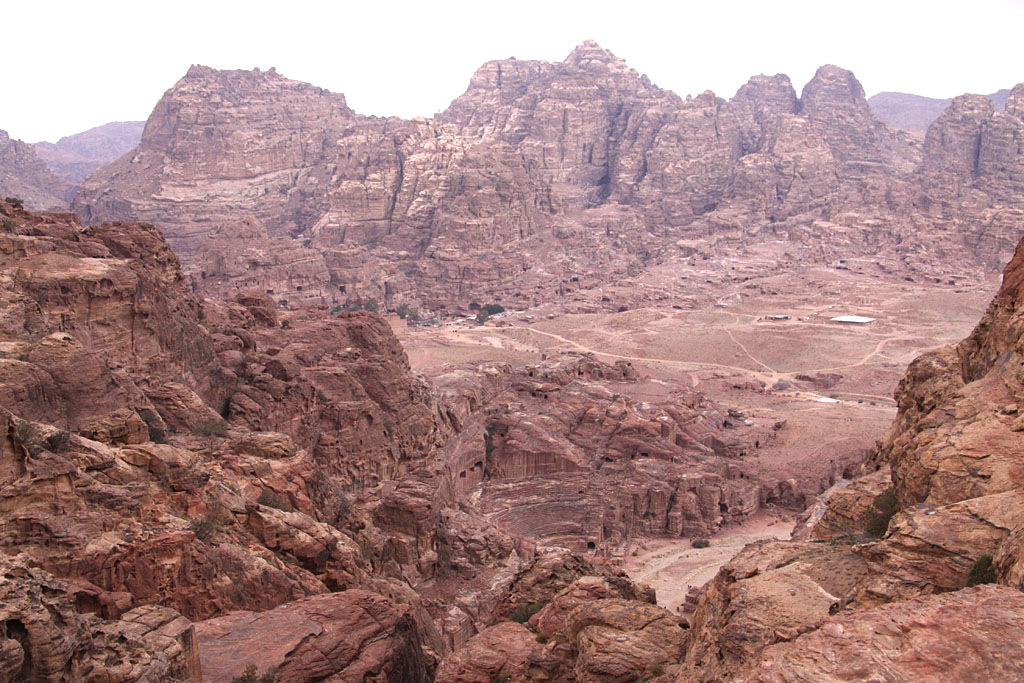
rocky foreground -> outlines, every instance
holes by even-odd
[[[22,598],[3,601],[0,671],[5,680],[199,680],[230,681],[250,667],[278,670],[282,680],[430,680],[466,680],[521,671],[546,680],[601,678],[658,666],[681,656],[680,619],[655,605],[653,592],[582,556],[640,534],[698,536],[750,513],[782,489],[746,478],[740,456],[775,428],[750,424],[692,390],[673,386],[656,405],[630,396],[644,382],[627,363],[612,367],[573,353],[518,370],[493,365],[459,368],[428,381],[411,373],[404,353],[386,323],[375,314],[314,311],[281,317],[266,295],[244,295],[231,302],[201,301],[187,289],[177,260],[155,227],[133,222],[84,227],[72,213],[29,214],[16,203],[0,202],[0,423],[0,544],[4,591]],[[490,639],[507,644],[505,659],[475,657]],[[589,493],[557,500],[568,483]],[[281,646],[264,646],[271,633]]]

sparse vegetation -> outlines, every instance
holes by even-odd
[[[208,542],[219,527],[219,523],[215,515],[209,514],[194,518],[190,524],[190,528],[198,539],[204,542]]]
[[[284,511],[290,511],[292,508],[288,501],[271,489],[264,488],[257,499],[258,504]]]
[[[284,329],[289,329],[290,327],[290,321],[288,320],[282,320],[281,323],[281,328]]]
[[[231,683],[276,683],[278,679],[278,672],[277,667],[269,667],[263,674],[259,674],[255,664],[249,664],[239,676],[232,678]]]
[[[16,437],[19,443],[23,446],[30,456],[36,456],[40,447],[40,439],[38,427],[33,423],[26,420],[22,420],[18,422],[15,432]]]
[[[353,312],[363,310],[375,313],[379,311],[379,303],[374,299],[371,298],[359,303],[348,304],[343,307],[344,311]]]
[[[70,432],[66,430],[58,430],[47,437],[45,440],[46,447],[51,451],[55,453],[63,452],[67,449],[70,439]]]
[[[973,564],[969,572],[966,585],[968,587],[984,584],[996,583],[996,574],[992,555],[988,554],[983,554]]]
[[[870,537],[879,538],[885,535],[890,521],[898,509],[898,503],[893,488],[888,488],[876,497],[869,512],[866,528],[866,532]]]
[[[149,440],[159,444],[166,443],[166,435],[164,430],[161,426],[161,422],[156,412],[150,409],[142,409],[138,411],[139,415],[146,424],[148,429],[148,436]]]
[[[476,319],[477,324],[483,324],[489,319],[490,315],[486,310],[482,309],[477,312]]]
[[[694,539],[691,544],[693,548],[707,548],[711,545],[709,539],[700,538],[698,539]]]
[[[224,438],[227,434],[228,429],[227,424],[222,421],[211,421],[198,424],[192,432],[197,436]]]
[[[23,209],[23,200],[19,198],[15,197],[5,197],[4,201],[18,209]]]
[[[509,615],[509,619],[518,623],[525,623],[535,614],[548,604],[550,600],[541,600],[535,602],[525,603],[521,603],[512,610]]]
[[[537,643],[541,644],[545,644],[548,642],[548,638],[546,635],[538,633],[535,638]]]

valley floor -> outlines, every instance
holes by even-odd
[[[647,539],[636,542],[634,549],[625,557],[624,568],[631,578],[638,583],[649,585],[656,590],[658,604],[674,612],[684,603],[688,590],[692,587],[699,588],[712,579],[721,567],[748,543],[766,539],[788,539],[795,525],[790,515],[764,510],[752,516],[741,525],[724,528],[710,540],[712,544],[706,548],[693,548],[689,540],[671,539]]]

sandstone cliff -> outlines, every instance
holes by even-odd
[[[1006,113],[978,112],[943,117],[925,147],[889,129],[873,115],[859,83],[850,72],[830,65],[820,68],[798,97],[786,76],[755,76],[728,102],[709,92],[685,99],[658,87],[590,40],[559,62],[504,60],[487,63],[474,74],[466,92],[434,119],[409,121],[358,116],[348,108],[343,97],[269,72],[221,72],[197,66],[165,94],[151,116],[137,150],[90,177],[75,200],[75,209],[87,221],[126,219],[153,221],[164,231],[199,291],[229,299],[241,290],[260,289],[286,305],[348,306],[374,301],[391,310],[405,301],[433,310],[466,310],[470,301],[487,298],[522,308],[542,300],[564,283],[599,271],[614,279],[632,276],[652,264],[692,255],[695,244],[719,256],[740,244],[785,239],[810,259],[885,253],[903,271],[927,270],[935,263],[966,268],[993,267],[1006,258],[1019,235],[1009,203],[1021,194],[1013,171],[1021,162],[1013,126],[1022,125],[1011,94]],[[943,130],[977,130],[969,121],[988,116],[982,167],[970,190],[984,201],[960,200],[964,145]]]

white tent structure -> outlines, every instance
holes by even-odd
[[[853,324],[867,324],[875,321],[877,319],[873,318],[853,315],[844,315],[831,318],[830,322]]]

